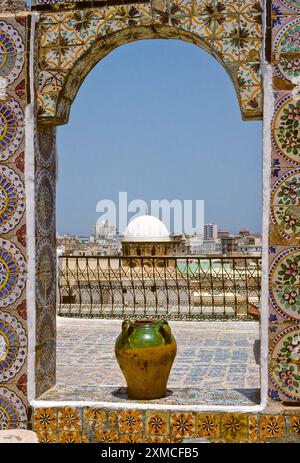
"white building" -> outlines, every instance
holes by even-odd
[[[220,239],[203,239],[203,236],[195,236],[189,238],[188,243],[189,250],[191,255],[206,255],[221,254],[222,252],[222,244]]]
[[[204,239],[200,250],[200,254],[203,255],[208,255],[221,254],[222,252],[222,247],[221,240],[219,239]]]
[[[240,252],[247,255],[254,256],[260,256],[262,252],[262,242],[260,237],[250,236],[248,236],[241,239],[238,245],[238,252]]]
[[[187,245],[189,249],[189,253],[193,255],[199,255],[201,252],[203,240],[203,235],[195,235],[197,236],[192,236],[188,238],[188,240]]]

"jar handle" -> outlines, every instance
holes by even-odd
[[[160,327],[159,330],[160,333],[163,337],[167,345],[171,343],[171,332],[169,324],[165,321],[163,321],[163,326]]]
[[[125,334],[127,338],[132,334],[134,330],[134,326],[132,322],[128,319],[125,319],[122,324],[122,330],[124,334]]]

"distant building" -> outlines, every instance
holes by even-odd
[[[202,243],[202,245],[200,249],[200,255],[210,255],[221,254],[222,252],[222,244],[220,239],[204,239]]]
[[[261,236],[257,235],[250,235],[249,231],[246,235],[244,232],[240,232],[241,237],[240,241],[238,245],[238,251],[243,254],[254,256],[260,256],[262,252],[262,241]]]
[[[173,256],[184,256],[188,254],[189,254],[188,247],[188,241],[185,236],[184,234],[170,234],[170,238],[172,245],[172,252]]]
[[[241,230],[240,229],[239,234],[241,237],[246,237],[250,235],[250,234],[249,230]]]
[[[172,242],[168,231],[165,225],[158,218],[148,215],[144,215],[136,218],[130,222],[125,231],[122,241],[122,256],[173,256]]]
[[[241,255],[260,256],[262,252],[262,243],[260,235],[253,235],[247,230],[241,230],[238,235],[231,235],[227,232],[219,233],[219,237],[221,237],[222,249],[223,254],[232,256],[237,255]]]
[[[218,228],[217,224],[205,224],[204,227],[204,240],[214,240],[218,239]]]
[[[117,231],[115,226],[111,225],[109,225],[107,220],[96,224],[93,228],[93,236],[95,240],[112,239],[116,238],[117,234]]]
[[[230,235],[229,231],[227,230],[218,230],[218,239],[221,239],[225,237],[229,237]]]
[[[187,254],[194,255],[199,255],[201,252],[203,241],[204,238],[203,235],[198,235],[194,236],[190,236],[187,241]]]
[[[191,255],[196,255],[200,256],[207,255],[221,254],[222,252],[222,247],[221,240],[219,239],[204,239],[203,236],[193,236],[188,239],[188,246],[189,252],[187,252]]]
[[[153,259],[147,261],[146,257],[156,257],[155,262],[155,266],[164,266],[167,260],[159,259],[160,257],[185,256],[187,253],[187,247],[185,235],[181,234],[170,234],[165,225],[158,218],[148,215],[138,217],[128,224],[122,240],[122,255],[128,257],[143,257],[143,265],[153,265]],[[130,259],[133,266],[141,264],[142,259]],[[168,260],[168,265],[175,266],[175,261]]]
[[[96,242],[89,237],[84,237],[70,236],[66,235],[64,236],[57,237],[57,247],[62,255],[77,256],[109,256],[120,255],[121,251],[121,245],[119,239],[98,241]]]
[[[222,254],[231,255],[238,252],[238,247],[240,239],[240,237],[235,235],[223,235],[221,238]]]

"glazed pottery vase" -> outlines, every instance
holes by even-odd
[[[173,362],[176,355],[177,347],[175,339],[172,334],[169,324],[164,320],[157,321],[145,320],[141,320],[133,322],[125,320],[122,325],[122,331],[118,337],[115,346],[115,352],[117,360],[126,380],[128,388],[128,395],[129,399],[146,400],[157,399],[165,396],[167,388],[167,383]]]

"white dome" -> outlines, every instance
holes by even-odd
[[[124,240],[129,241],[165,241],[169,241],[169,234],[168,230],[162,221],[161,221],[155,217],[147,215],[143,215],[136,218],[129,223],[124,233]]]

